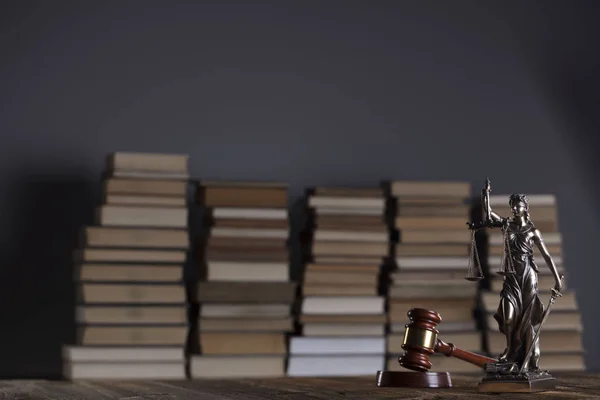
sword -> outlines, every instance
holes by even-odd
[[[519,371],[519,374],[523,374],[525,367],[528,363],[532,355],[534,348],[535,343],[538,338],[542,328],[550,312],[551,307],[555,302],[557,298],[563,296],[560,292],[553,288],[551,290],[551,296],[549,300],[548,306],[544,312],[542,320],[539,325],[538,329],[535,333],[534,337],[529,346],[527,354],[523,362]],[[564,278],[564,276],[560,276],[561,282]]]

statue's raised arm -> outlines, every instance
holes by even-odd
[[[486,227],[488,228],[501,227],[503,224],[505,219],[500,216],[492,211],[490,204],[489,197],[491,190],[491,183],[489,178],[486,178],[484,189],[482,189],[481,196],[484,217],[484,221],[477,223],[467,223],[470,229],[478,229]]]
[[[491,183],[489,178],[486,178],[485,186],[481,193],[483,209],[485,214],[485,222],[488,224],[492,224],[495,222],[502,222],[503,218],[494,212],[492,210],[490,204],[489,198],[491,190]]]

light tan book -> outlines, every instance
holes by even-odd
[[[200,306],[200,310],[199,314],[200,318],[270,318],[286,318],[290,316],[291,310],[290,304],[275,303],[267,304],[248,304],[226,303],[216,303],[212,304],[202,303]]]
[[[200,345],[202,349],[202,354],[209,355],[285,355],[287,350],[286,347],[286,337],[284,333],[265,332],[261,333],[243,332],[202,332],[199,336]]]
[[[467,204],[467,199],[462,197],[446,196],[403,196],[397,198],[397,204],[398,208],[410,206],[411,207],[420,207],[439,208],[437,209],[446,208]]]
[[[407,217],[433,217],[437,216],[454,217],[461,217],[465,222],[470,220],[470,204],[455,204],[453,197],[453,204],[446,204],[440,205],[436,204],[432,205],[424,204],[410,204],[410,198],[407,205],[403,199],[398,199],[397,215]]]
[[[318,231],[320,230],[325,231],[339,231],[346,232],[350,231],[372,233],[383,233],[387,234],[388,232],[387,228],[381,224],[374,225],[362,224],[352,224],[344,222],[339,222],[327,221],[325,222],[319,222],[315,223],[315,230]]]
[[[106,194],[104,201],[105,204],[110,205],[149,206],[179,207],[186,207],[186,197],[154,196],[142,196],[128,195]]]
[[[76,309],[76,319],[78,323],[90,325],[115,324],[141,325],[148,324],[187,324],[187,311],[185,306],[177,305],[179,306],[78,306]]]
[[[241,317],[239,318],[201,318],[199,321],[199,328],[200,332],[290,332],[294,330],[292,317],[276,318],[247,318]]]
[[[188,212],[187,208],[181,207],[164,207],[104,205],[97,209],[96,219],[96,223],[103,226],[141,227],[162,228],[176,228],[187,229],[188,220]]]
[[[367,256],[363,256],[351,255],[347,256],[327,255],[321,255],[313,254],[312,258],[314,263],[319,264],[334,264],[355,265],[376,264],[381,265],[384,259],[381,255]]]
[[[111,178],[104,181],[104,194],[109,195],[162,196],[174,197],[179,199],[187,197],[187,182],[182,181],[164,180],[153,180],[125,179]]]
[[[232,238],[247,238],[270,239],[286,239],[289,235],[289,229],[285,228],[284,229],[250,228],[242,228],[220,227],[213,227],[210,232],[213,237]]]
[[[107,362],[71,362],[63,364],[63,374],[66,379],[73,380],[116,380],[120,381],[125,380],[186,380],[185,361],[167,362],[152,362],[140,363],[139,361],[117,362]]]
[[[470,232],[466,228],[463,230],[433,230],[429,231],[415,230],[400,230],[400,243],[421,244],[425,243],[452,244],[469,244],[471,239]]]
[[[89,226],[82,229],[82,235],[81,242],[83,246],[117,248],[121,247],[132,248],[163,248],[186,249],[189,247],[190,243],[187,230],[179,229],[116,228],[97,226]]]
[[[209,215],[216,219],[219,218],[255,219],[284,220],[288,220],[288,208],[269,208],[247,207],[213,207],[206,210]]]
[[[323,285],[364,285],[371,284],[374,286],[378,284],[379,278],[378,270],[370,273],[345,271],[339,272],[332,272],[312,271],[308,270],[304,276],[304,284]]]
[[[308,263],[305,268],[305,273],[312,272],[325,272],[356,273],[378,274],[380,271],[380,263],[351,264],[339,263]]]
[[[398,216],[395,220],[395,224],[398,229],[405,230],[456,230],[465,229],[467,220],[462,217],[434,216],[420,216],[416,217]]]
[[[385,220],[383,216],[355,215],[315,215],[315,222],[317,226],[335,225],[356,226],[367,226],[378,227],[380,228],[385,226]]]
[[[289,253],[288,249],[282,247],[278,249],[271,248],[263,249],[258,249],[249,247],[245,248],[226,247],[216,248],[213,246],[207,246],[202,253],[206,262],[220,261],[231,262],[258,262],[262,261],[267,262],[274,262],[289,263]]]
[[[301,324],[318,323],[353,323],[376,324],[385,324],[387,321],[387,314],[345,314],[307,314],[303,313],[298,317]]]
[[[280,282],[274,281],[247,281],[243,280],[233,281],[219,280],[221,281],[202,281],[197,284],[197,290],[196,299],[198,303],[235,303],[239,304],[266,303],[292,304],[296,298],[297,286],[297,282],[284,281]]]
[[[168,265],[164,266],[137,264],[84,264],[75,268],[75,280],[90,282],[96,281],[113,282],[181,282],[183,278],[183,265]]]
[[[381,196],[371,198],[363,197],[348,197],[332,196],[314,195],[309,197],[308,202],[309,207],[318,208],[339,208],[337,209],[346,208],[350,209],[359,208],[365,208],[384,211],[385,207],[385,199]]]
[[[376,315],[384,313],[384,298],[380,296],[341,296],[337,297],[323,296],[306,296],[302,299],[301,308],[302,313],[309,314],[322,314],[327,315],[346,314],[350,315],[357,314],[367,314]]]
[[[362,198],[364,197],[369,198],[373,198],[382,197],[384,194],[382,188],[374,188],[366,187],[362,188],[340,187],[335,187],[316,187],[312,190],[316,196],[339,197]]]
[[[79,303],[109,303],[116,304],[120,303],[129,304],[148,304],[152,303],[157,304],[184,304],[186,301],[185,291],[182,285],[162,284],[117,284],[86,283],[78,285],[78,291]]]
[[[166,346],[138,347],[118,346],[114,347],[110,346],[99,346],[95,347],[89,346],[64,346],[62,352],[63,359],[69,362],[78,363],[127,362],[137,362],[141,363],[156,362],[185,362],[185,357],[184,346]]]
[[[274,249],[278,250],[285,249],[286,247],[287,238],[262,238],[240,237],[216,237],[211,235],[208,239],[207,246],[213,249],[235,251],[259,251],[268,250],[270,251]]]
[[[448,281],[447,283],[434,285],[425,283],[421,284],[393,285],[388,289],[388,298],[393,299],[403,299],[426,298],[434,299],[439,298],[475,298],[477,294],[477,286],[473,284],[469,285],[465,284],[454,284]]]
[[[347,216],[351,215],[356,216],[375,216],[381,218],[383,218],[385,211],[383,208],[359,207],[350,208],[348,207],[317,207],[313,209],[317,216]]]
[[[265,282],[285,282],[289,280],[289,266],[287,263],[275,262],[237,262],[215,261],[211,261],[207,263],[207,281],[242,281]]]
[[[106,164],[109,169],[115,169],[139,171],[175,173],[188,173],[189,155],[185,154],[152,153],[134,152],[115,152],[108,155]]]
[[[367,323],[309,323],[303,325],[302,332],[304,336],[318,336],[322,337],[333,336],[339,337],[340,336],[362,337],[381,336],[385,335],[385,325],[380,323],[371,324]]]
[[[245,207],[276,208],[287,207],[288,201],[288,187],[257,186],[229,185],[219,184],[221,185],[204,185],[200,186],[199,195],[199,201],[207,207]]]
[[[469,258],[466,256],[459,257],[453,256],[448,257],[434,256],[432,257],[421,256],[417,257],[396,257],[396,262],[400,270],[412,270],[416,271],[432,269],[435,270],[462,270],[464,271],[469,264]]]
[[[170,345],[176,345],[180,346],[185,345],[188,329],[186,325],[180,326],[145,326],[141,327],[135,326],[118,327],[112,326],[86,326],[78,328],[78,342],[82,345],[159,345],[167,346]]]
[[[290,230],[289,220],[285,219],[271,219],[249,218],[215,218],[213,221],[213,227],[222,228],[233,228],[256,229],[269,229]]]
[[[390,189],[392,196],[401,198],[410,196],[429,197],[451,197],[466,198],[471,196],[471,185],[469,182],[451,181],[420,181],[398,180],[390,182]]]
[[[382,257],[387,255],[388,251],[388,243],[384,241],[379,242],[339,241],[332,241],[315,239],[312,246],[312,252],[315,257],[330,256],[358,256],[362,257],[371,256],[375,256]]]
[[[337,339],[332,338],[326,338],[292,342],[293,347],[295,342],[304,344],[302,353],[296,352],[292,349],[288,362],[286,376],[292,378],[309,378],[326,378],[330,377],[343,378],[351,377],[360,382],[372,378],[372,371],[382,369],[385,359],[385,355],[378,351],[378,347],[383,347],[380,338],[350,338],[344,337],[336,347],[346,345],[346,349],[353,348],[358,350],[358,354],[340,349],[338,354],[327,354],[329,347],[325,341],[329,339],[330,343]],[[350,341],[356,342],[351,346]],[[312,350],[312,354],[307,353]]]
[[[389,239],[389,232],[383,228],[379,232],[373,231],[359,231],[359,232],[352,230],[343,231],[333,230],[327,230],[317,229],[314,233],[314,239],[317,241],[346,241],[363,242],[388,243]]]
[[[390,279],[393,281],[393,285],[405,286],[415,284],[415,285],[430,284],[434,285],[451,283],[454,284],[462,284],[470,286],[474,285],[473,283],[465,280],[466,268],[453,270],[447,269],[408,270],[408,271],[400,269],[394,271],[389,274]]]
[[[150,180],[170,180],[186,182],[188,181],[190,176],[189,173],[182,173],[160,172],[140,171],[124,170],[117,169],[108,171],[108,176],[112,178],[137,179],[141,180],[145,179]]]
[[[308,283],[308,284],[303,285],[302,291],[304,296],[376,296],[378,293],[378,288],[376,284],[366,285],[329,285]]]
[[[128,262],[151,263],[175,263],[180,264],[185,262],[186,258],[186,252],[178,250],[145,250],[123,249],[113,249],[88,248],[74,251],[74,261],[83,263],[88,262],[90,263],[95,262],[103,263],[112,262]]]
[[[396,255],[399,257],[435,256],[445,256],[449,257],[454,256],[462,256],[464,257],[469,255],[469,247],[466,243],[456,244],[422,244],[398,243],[396,246]]]
[[[242,378],[246,379],[253,378],[268,378],[283,377],[285,374],[285,357],[280,355],[254,356],[246,356],[192,355],[190,358],[190,374],[193,379],[223,379]]]
[[[289,187],[289,183],[281,181],[245,181],[223,180],[215,180],[205,179],[198,182],[199,187],[214,187],[231,188],[235,187],[244,188],[262,189],[269,188],[275,188],[284,189]]]

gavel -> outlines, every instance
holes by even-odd
[[[477,366],[483,369],[487,363],[496,363],[495,359],[459,349],[453,343],[446,343],[438,338],[439,333],[436,327],[442,321],[441,317],[437,312],[420,308],[413,308],[408,313],[410,323],[406,325],[402,348],[406,351],[398,360],[400,365],[405,368],[417,372],[401,371],[377,371],[377,386],[384,387],[411,387],[434,388],[445,388],[452,387],[450,374],[446,372],[427,372],[433,367],[428,357],[435,353],[457,358]]]
[[[400,365],[413,371],[426,372],[430,370],[432,365],[428,357],[436,352],[450,357],[454,357],[480,367],[484,369],[486,363],[494,363],[498,360],[491,358],[457,348],[454,344],[445,342],[438,338],[439,333],[436,327],[441,321],[441,317],[437,312],[425,309],[417,308],[413,308],[408,313],[410,324],[406,325],[405,334],[402,346],[406,353],[399,358]]]

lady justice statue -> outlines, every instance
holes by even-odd
[[[506,348],[496,363],[486,365],[486,374],[479,386],[479,391],[502,392],[517,390],[537,391],[551,389],[555,387],[554,378],[546,371],[539,370],[540,351],[539,346],[539,333],[553,303],[561,295],[562,279],[544,243],[541,232],[536,228],[529,215],[529,202],[526,195],[517,193],[510,195],[508,201],[512,214],[508,217],[502,217],[492,211],[489,201],[491,189],[488,178],[482,193],[482,205],[484,212],[484,221],[480,223],[467,223],[472,231],[483,228],[501,228],[504,240],[504,248],[499,274],[504,276],[503,288],[500,294],[500,302],[494,317],[498,323],[499,329],[506,337]],[[545,262],[555,279],[549,304],[546,309],[539,297],[537,275],[539,271],[533,257],[534,247],[538,248]],[[467,276],[468,281],[483,278],[480,268],[480,277]]]

